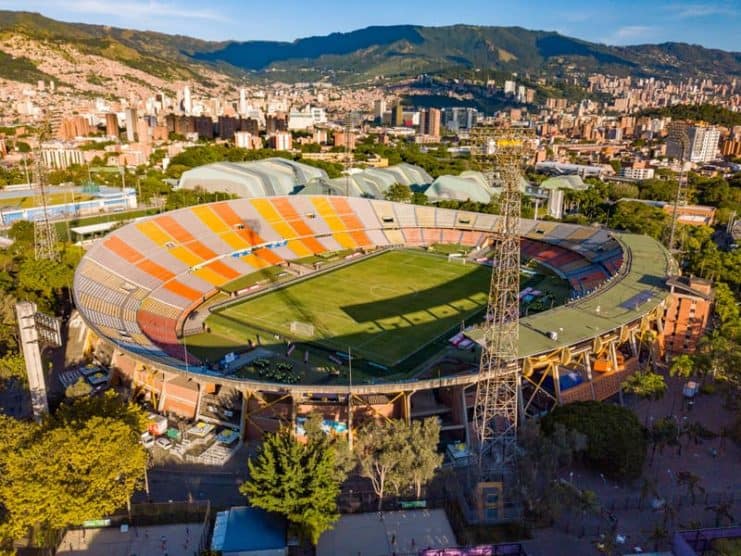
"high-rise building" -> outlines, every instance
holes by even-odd
[[[348,147],[351,151],[355,149],[357,137],[356,133],[351,131],[348,135],[344,130],[335,132],[334,137],[334,146],[343,148]]]
[[[677,159],[682,158],[686,161],[695,162],[708,162],[714,160],[717,155],[718,145],[720,138],[720,133],[718,129],[714,127],[698,126],[691,126],[685,123],[676,123],[673,125],[679,129],[680,133],[671,133],[667,141],[666,153],[668,157]],[[680,137],[681,130],[685,131],[687,140],[684,145]]]
[[[105,117],[106,125],[106,136],[118,138],[120,131],[119,127],[118,118],[115,113],[107,113]]]
[[[257,136],[259,133],[259,124],[258,120],[251,118],[241,118],[239,130],[248,132],[254,136]]]
[[[382,121],[385,113],[387,109],[386,105],[386,101],[383,99],[377,99],[374,103],[374,119],[379,120],[377,121]]]
[[[453,107],[444,109],[444,122],[445,127],[453,131],[456,131],[464,129],[470,129],[475,126],[478,120],[478,112],[475,108],[457,107]]]
[[[279,131],[287,131],[287,120],[285,114],[271,114],[266,117],[266,130],[268,134],[272,134]]]
[[[136,128],[137,138],[140,143],[148,144],[150,141],[150,128],[148,120],[144,118],[141,118],[137,120]]]
[[[137,112],[136,108],[129,108],[125,111],[126,131],[127,141],[131,143],[136,141],[136,132]]]
[[[220,138],[225,139],[233,139],[235,131],[239,130],[240,126],[240,121],[238,118],[227,116],[219,116],[218,121],[218,134]]]
[[[47,168],[60,169],[64,169],[72,165],[81,165],[85,163],[84,155],[82,151],[62,143],[51,143],[42,145],[41,156]]]
[[[193,107],[192,104],[192,100],[190,88],[188,85],[183,88],[183,110],[186,115],[191,115]]]
[[[77,137],[81,137],[89,135],[91,131],[90,125],[87,119],[82,116],[72,116],[74,117],[65,118],[60,121],[57,134],[57,137],[62,140],[71,140]]]
[[[238,111],[239,115],[243,116],[247,114],[248,109],[246,97],[246,92],[244,88],[240,88],[239,95],[239,100]]]
[[[436,108],[429,108],[431,109],[422,110],[420,114],[420,126],[419,133],[422,135],[427,135],[433,137],[440,137],[441,111]]]
[[[270,139],[271,145],[274,149],[279,150],[286,151],[292,149],[292,136],[290,132],[284,131],[279,131],[274,134]]]
[[[199,139],[214,139],[214,123],[211,117],[205,116],[194,117],[195,123],[195,130],[198,135]]]
[[[393,107],[392,112],[392,126],[397,127],[402,127],[404,124],[403,108],[400,102]]]
[[[196,118],[191,116],[176,116],[174,122],[174,133],[179,135],[186,136],[187,134],[196,132]]]
[[[251,149],[255,148],[254,145],[254,136],[250,133],[246,131],[235,131],[234,136],[235,144],[237,148]]]
[[[712,296],[712,287],[709,281],[692,276],[670,278],[667,282],[671,293],[665,315],[663,333],[667,350],[673,353],[685,353],[695,351],[698,341],[705,331],[707,327],[711,310]]]
[[[517,85],[515,81],[507,80],[504,84],[504,93],[507,94],[515,94],[516,89]]]

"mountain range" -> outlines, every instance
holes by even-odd
[[[721,51],[683,43],[668,43],[619,47],[593,43],[551,32],[529,30],[518,27],[488,27],[465,25],[430,27],[409,25],[370,27],[351,32],[304,38],[289,42],[267,41],[207,41],[184,36],[57,21],[29,12],[0,11],[0,78],[31,82],[49,75],[49,69],[39,69],[39,60],[8,51],[6,45],[10,39],[29,41],[47,48],[73,48],[84,54],[98,56],[163,80],[194,80],[207,85],[215,73],[243,79],[270,79],[290,82],[315,80],[321,78],[343,83],[401,79],[425,73],[452,76],[469,70],[486,73],[513,72],[540,75],[558,75],[591,72],[666,78],[708,77],[719,80],[741,77],[741,53]]]

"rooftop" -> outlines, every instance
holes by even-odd
[[[670,269],[670,258],[668,252],[652,238],[640,235],[614,233],[629,251],[630,267],[625,276],[613,279],[592,295],[554,309],[520,319],[520,356],[532,356],[550,352],[564,345],[574,345],[633,322],[641,316],[648,313],[661,303],[667,295],[665,281]],[[478,341],[484,333],[480,329],[469,335]],[[549,338],[550,331],[557,334],[557,340]]]
[[[229,552],[256,551],[286,548],[287,525],[284,519],[278,516],[253,507],[235,507],[226,511],[217,513],[211,545],[212,550],[229,553]]]

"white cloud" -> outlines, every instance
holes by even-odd
[[[716,4],[679,4],[666,7],[676,18],[683,19],[687,19],[712,16],[734,16],[739,14],[738,10],[726,5]]]
[[[0,2],[0,6],[4,8],[29,10],[34,9],[47,10],[54,9],[55,13],[61,10],[71,13],[114,16],[123,20],[143,20],[154,17],[164,17],[178,19],[221,21],[227,21],[226,17],[212,10],[206,9],[194,9],[169,2],[161,2],[154,0],[145,1],[129,0],[118,2],[114,0],[67,0],[62,2],[53,0],[25,0],[19,1],[12,0]]]
[[[616,42],[621,42],[648,37],[654,33],[655,28],[651,26],[633,25],[623,26],[617,29],[613,36],[613,40]]]

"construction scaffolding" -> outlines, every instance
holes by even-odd
[[[500,213],[494,232],[493,264],[487,312],[487,321],[473,411],[473,427],[475,435],[478,476],[479,482],[505,474],[511,467],[515,456],[520,397],[519,340],[519,306],[520,246],[519,229],[521,202],[520,181],[520,167],[530,148],[528,131],[521,128],[502,128],[482,127],[472,130],[472,138],[477,146],[476,153],[484,165],[494,166],[503,184],[503,189],[499,199]]]

